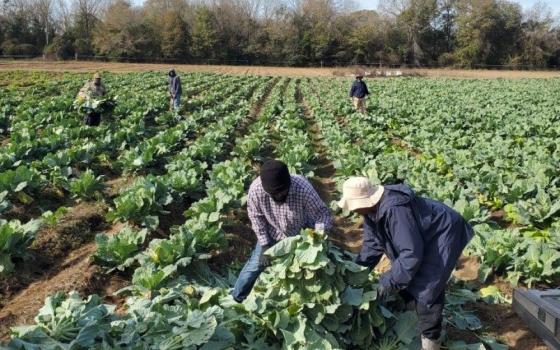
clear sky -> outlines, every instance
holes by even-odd
[[[363,9],[376,9],[378,2],[384,0],[357,0],[357,1]],[[552,8],[555,15],[560,15],[560,0],[547,0],[546,3]],[[517,0],[525,9],[530,8],[533,4],[537,2],[537,0]]]

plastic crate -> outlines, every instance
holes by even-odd
[[[551,350],[560,350],[560,289],[544,291],[515,289],[513,293],[513,308],[518,315],[524,320],[531,330],[539,336]]]

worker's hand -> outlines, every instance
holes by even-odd
[[[384,300],[390,295],[394,292],[392,288],[389,287],[389,288],[386,287],[381,284],[379,284],[377,290],[377,299],[382,301]]]
[[[259,267],[261,268],[265,268],[271,265],[271,261],[270,256],[263,254],[271,247],[267,245],[268,246],[262,246],[260,255],[259,260]]]

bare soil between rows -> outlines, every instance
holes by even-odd
[[[546,350],[547,348],[539,338],[528,329],[527,325],[516,315],[510,304],[489,305],[482,303],[476,303],[471,306],[484,324],[484,331],[508,346],[512,350]],[[320,129],[313,119],[312,114],[304,98],[298,93],[312,142],[318,154],[316,175],[311,181],[323,200],[328,204],[338,196],[333,178],[336,171],[332,163],[328,159],[327,149],[322,141]],[[334,219],[335,223],[331,238],[335,244],[355,253],[359,252],[362,242],[362,221],[353,222],[350,218],[336,215]],[[480,286],[478,279],[479,264],[476,257],[462,256],[453,274],[455,278]],[[474,333],[450,330],[451,339],[472,342],[479,342]],[[392,144],[401,147],[416,157],[420,155],[421,151],[414,148],[398,138],[392,138]],[[503,294],[511,298],[513,290],[509,283],[497,279],[491,283],[497,285]],[[390,260],[384,256],[375,269],[378,274],[390,270]],[[346,120],[341,116],[336,119],[343,127]]]
[[[25,288],[8,289],[2,293],[8,296],[7,302],[0,312],[0,340],[8,340],[10,326],[32,323],[34,317],[48,295],[61,291],[76,290],[85,295],[95,293],[104,297],[105,301],[122,307],[123,299],[119,297],[114,297],[113,293],[131,282],[128,277],[112,274],[106,274],[97,267],[91,264],[91,256],[95,250],[95,244],[91,241],[95,232],[102,229],[107,230],[109,234],[118,232],[122,228],[121,224],[109,226],[97,217],[103,213],[103,209],[93,208],[84,204],[73,207],[71,216],[66,218],[70,224],[66,227],[63,221],[58,227],[48,229],[34,245],[38,258],[42,263],[37,265],[38,270],[33,271],[29,280],[23,279]],[[472,305],[485,326],[486,331],[515,350],[543,350],[547,349],[544,345],[515,314],[509,305],[489,305],[479,303]],[[327,150],[322,141],[320,129],[314,121],[309,109],[298,88],[298,101],[303,107],[306,124],[313,144],[317,152],[316,171],[312,183],[324,201],[328,204],[338,196],[333,178],[336,171],[328,156]],[[234,260],[245,261],[255,242],[245,208],[230,212],[224,226],[230,244],[226,251],[220,252],[211,260],[212,264],[223,266],[229,264]],[[332,238],[333,242],[345,249],[355,252],[359,251],[361,244],[361,222],[354,222],[349,218],[336,215]],[[478,269],[476,259],[464,257],[460,262],[455,276],[463,280],[473,282],[477,280]],[[248,120],[252,120],[260,114],[262,106],[268,97],[269,91],[252,111]],[[453,338],[459,340],[472,340],[473,335],[460,333],[452,333]],[[388,259],[383,259],[377,271],[386,271],[390,266]],[[504,293],[511,295],[511,289],[506,283],[498,284]],[[60,242],[58,239],[65,230],[67,239]],[[117,179],[114,184],[119,184],[130,180]]]

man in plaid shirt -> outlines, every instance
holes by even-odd
[[[250,186],[247,203],[248,207],[248,214],[258,241],[249,260],[241,271],[232,293],[233,297],[237,302],[241,302],[247,297],[261,272],[269,265],[268,256],[263,254],[266,250],[282,239],[299,234],[302,229],[313,228],[318,224],[323,224],[326,231],[332,227],[332,218],[329,210],[307,179],[298,175],[290,175],[286,164],[277,160],[269,160],[263,164],[259,177]]]

